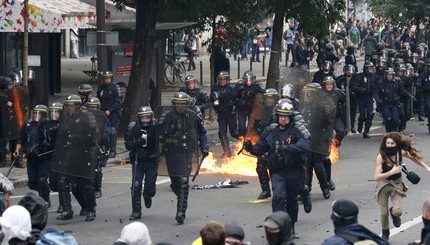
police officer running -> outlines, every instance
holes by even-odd
[[[239,137],[237,129],[237,124],[236,111],[234,107],[235,96],[235,92],[233,87],[229,84],[230,78],[228,71],[221,71],[218,75],[218,83],[214,85],[210,98],[213,107],[217,114],[218,127],[219,127],[218,135],[223,149],[223,157],[231,157],[231,152],[229,142],[227,135],[227,127],[230,132],[231,136],[236,139]]]
[[[304,154],[310,150],[310,135],[306,135],[295,127],[293,121],[294,109],[291,103],[283,103],[277,105],[276,110],[278,125],[265,137],[260,139],[257,144],[253,146],[249,140],[244,143],[244,149],[255,155],[260,156],[267,152],[269,153],[269,167],[271,175],[273,196],[272,203],[272,212],[285,211],[291,216],[293,230],[294,232],[294,225],[298,219],[298,196],[300,188],[300,183],[303,183],[305,158]]]
[[[157,166],[156,155],[156,140],[155,121],[154,114],[151,108],[147,106],[139,107],[136,117],[137,121],[129,123],[128,129],[124,138],[126,149],[130,151],[130,160],[132,164],[132,183],[131,187],[132,209],[132,213],[129,218],[129,220],[134,220],[141,219],[141,206],[142,182],[144,181],[143,197],[146,209],[152,207],[152,198],[156,193]]]
[[[162,151],[171,181],[170,187],[177,197],[177,210],[175,218],[178,224],[183,224],[185,218],[188,205],[189,183],[189,178],[194,157],[199,147],[203,158],[209,154],[209,146],[207,143],[206,131],[196,113],[190,105],[190,98],[185,92],[177,92],[172,101],[173,108],[169,111],[163,113],[158,122],[159,138],[159,144],[163,144]]]
[[[186,86],[179,89],[179,92],[184,92],[190,96],[193,100],[194,101],[194,105],[198,107],[203,115],[203,119],[205,114],[205,110],[211,107],[211,104],[208,96],[206,92],[202,89],[197,87],[198,86],[197,81],[197,79],[193,76],[195,75],[187,75],[185,79],[185,84]]]
[[[104,111],[109,120],[110,126],[111,126],[110,133],[111,133],[110,138],[110,142],[109,157],[113,159],[116,155],[117,133],[117,129],[119,121],[119,115],[121,108],[122,103],[120,95],[119,95],[117,86],[112,83],[113,79],[113,73],[110,71],[106,71],[101,73],[102,78],[103,82],[98,88],[97,92],[97,96],[100,100],[101,104],[101,111]]]

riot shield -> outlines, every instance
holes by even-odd
[[[250,117],[248,124],[245,140],[251,140],[253,145],[257,143],[264,131],[266,127],[270,125],[273,121],[274,109],[277,102],[274,98],[266,97],[262,94],[258,94],[255,98]],[[255,156],[245,151],[243,151],[244,154],[255,157]]]
[[[3,139],[7,140],[14,139],[18,138],[23,124],[27,121],[28,117],[29,107],[29,102],[28,91],[27,87],[20,87],[16,88],[5,90],[0,91],[0,103],[1,117],[1,121],[3,132]]]
[[[76,111],[72,114],[66,109],[63,110],[62,117],[59,126],[51,167],[53,171],[70,176],[91,179],[94,177],[96,163],[100,145],[100,141],[102,136],[106,117],[105,113],[101,111],[86,110],[81,110],[76,106]]]
[[[310,88],[304,88],[302,92],[301,101],[301,112],[306,123],[306,126],[311,134],[311,151],[327,155],[329,155],[333,133],[336,111],[336,99],[334,94],[320,89]]]
[[[199,149],[198,123],[200,123],[195,106],[176,105],[178,106],[160,106],[157,108],[156,115],[158,119],[157,130],[157,150],[158,172],[159,176],[193,176],[197,167],[199,160],[201,157]]]
[[[280,66],[280,77],[282,77],[282,81],[279,82],[278,87],[278,92],[282,88],[285,83],[290,83],[294,85],[294,90],[295,98],[300,98],[303,87],[311,81],[311,75],[309,71],[293,67],[286,67],[282,66],[281,68]]]

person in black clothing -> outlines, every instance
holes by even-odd
[[[336,87],[345,94],[349,93],[349,98],[350,116],[351,130],[352,134],[357,132],[355,128],[355,123],[357,108],[357,102],[355,93],[352,89],[352,83],[357,82],[357,76],[355,72],[355,67],[350,64],[344,66],[343,70],[344,74],[336,78]]]
[[[310,58],[309,57],[308,52],[304,38],[300,38],[298,42],[298,44],[295,49],[296,61],[300,69],[307,70],[309,69],[309,62]]]
[[[244,136],[246,135],[247,126],[247,122],[249,119],[255,98],[256,94],[263,94],[264,90],[261,86],[257,81],[253,71],[250,70],[245,72],[241,80],[236,84],[234,88],[235,92],[235,106],[237,110],[238,114],[238,129],[239,135]]]
[[[427,123],[429,134],[430,132],[430,61],[429,59],[426,63],[426,71],[421,73],[418,78],[417,78],[415,83],[418,90],[422,91],[420,96],[423,98],[421,98],[422,102],[421,107],[425,107],[423,108],[419,108],[427,113],[425,115],[428,119],[428,125]]]
[[[40,140],[40,127],[41,123],[48,119],[48,108],[44,105],[36,105],[32,112],[32,118],[24,124],[21,130],[21,135],[17,142],[16,149],[14,153],[16,157],[23,148],[27,158],[28,178],[28,184],[29,188],[38,192],[38,193],[46,202],[50,207],[50,201],[49,194],[50,192],[48,180],[49,174],[49,162],[45,156],[39,156],[40,151],[43,144]]]
[[[305,176],[305,155],[310,149],[310,135],[308,131],[303,132],[294,126],[293,118],[294,114],[294,109],[291,103],[283,103],[277,105],[276,110],[278,125],[268,133],[266,137],[260,138],[257,144],[253,146],[250,140],[244,142],[244,149],[256,156],[261,156],[268,151],[270,161],[268,166],[270,173],[272,184],[273,197],[272,202],[272,211],[286,211],[292,219],[292,228],[298,219],[298,195]]]
[[[422,218],[424,226],[421,231],[421,234],[420,239],[408,244],[411,245],[426,244],[426,245],[430,244],[430,198],[428,198],[424,201],[422,209]]]
[[[345,58],[345,65],[347,65],[349,64],[353,66],[355,70],[354,69],[354,73],[358,70],[357,63],[355,55],[355,51],[356,51],[355,47],[350,45],[346,48],[347,52],[347,54]]]
[[[88,99],[92,97],[93,95],[93,87],[89,84],[81,84],[78,89],[78,94],[81,98],[83,104],[87,103]]]
[[[185,87],[180,88],[178,92],[184,92],[190,96],[193,99],[194,103],[200,110],[204,117],[205,111],[205,110],[211,107],[211,103],[207,94],[203,89],[197,87],[198,85],[197,80],[194,75],[187,75],[185,79]]]
[[[132,213],[130,216],[129,220],[136,220],[141,218],[141,206],[142,182],[144,181],[143,197],[146,209],[152,207],[152,198],[156,193],[157,166],[156,155],[156,138],[154,113],[150,107],[144,106],[139,108],[136,117],[136,121],[129,124],[128,129],[124,138],[126,148],[130,151],[130,160],[132,164],[132,183],[131,187],[132,207]]]
[[[326,46],[326,50],[324,54],[325,55],[325,59],[326,61],[330,61],[333,65],[337,62],[339,62],[340,58],[338,54],[335,50],[335,48],[333,44],[332,43],[328,43]],[[333,67],[332,68],[333,70]]]
[[[333,65],[331,61],[325,60],[319,70],[315,73],[313,78],[312,83],[317,83],[321,85],[322,87],[323,83],[322,82],[324,77],[329,76],[335,78],[335,75],[333,71]]]
[[[110,138],[110,148],[109,157],[112,158],[116,157],[117,131],[119,121],[119,117],[122,104],[121,98],[118,92],[118,88],[112,83],[113,77],[113,73],[110,71],[106,71],[101,73],[103,83],[98,87],[97,92],[97,96],[100,100],[101,106],[101,111],[104,111],[109,120],[110,126],[111,127],[110,132],[111,133]]]
[[[228,71],[221,71],[218,75],[218,83],[214,85],[210,98],[212,104],[214,109],[218,116],[217,120],[219,128],[218,134],[223,151],[223,157],[232,157],[229,142],[227,135],[227,127],[230,132],[231,136],[236,139],[239,137],[237,126],[236,110],[234,109],[235,93],[234,88],[229,84],[230,78]]]
[[[267,217],[261,225],[265,230],[266,239],[269,245],[290,245],[294,244],[293,241],[295,235],[294,226],[290,217],[287,212],[281,211],[276,211]]]

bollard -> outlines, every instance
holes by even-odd
[[[203,86],[203,68],[202,61],[200,61],[200,85]]]
[[[264,54],[262,62],[262,75],[264,78],[265,74],[265,60],[266,56]]]
[[[238,61],[237,76],[237,78],[240,79],[240,59],[236,60]]]

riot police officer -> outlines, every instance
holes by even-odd
[[[357,102],[359,109],[359,114],[357,131],[361,134],[363,130],[363,138],[370,138],[369,132],[372,122],[374,116],[373,97],[373,93],[377,84],[379,79],[377,75],[374,74],[375,70],[374,64],[370,61],[366,61],[364,65],[363,72],[358,74],[358,78],[356,83],[352,83],[352,91],[356,94]],[[363,129],[363,123],[364,125],[364,132]]]
[[[48,206],[50,206],[50,200],[49,195],[50,191],[48,182],[49,172],[49,164],[44,157],[40,157],[39,154],[41,149],[39,134],[40,124],[44,121],[48,119],[48,107],[40,104],[35,106],[32,112],[32,118],[24,124],[21,130],[21,135],[17,142],[16,150],[13,155],[18,156],[23,147],[27,160],[28,187],[32,190],[38,191],[39,196],[45,200]]]
[[[251,111],[255,98],[256,94],[263,94],[264,90],[257,81],[253,71],[249,70],[244,73],[242,79],[236,85],[234,89],[236,95],[235,99],[236,99],[235,105],[237,110],[238,122],[238,127],[239,135],[245,136],[246,132],[247,125],[247,121],[249,121]]]
[[[357,75],[356,75],[354,66],[353,66],[349,64],[344,66],[343,70],[344,74],[335,79],[336,85],[336,86],[342,93],[346,95],[349,94],[349,98],[350,126],[352,134],[357,132],[355,128],[355,122],[357,110],[357,102],[356,98],[355,93],[352,89],[352,83],[357,82]]]
[[[78,89],[78,94],[81,98],[82,102],[82,104],[86,104],[89,98],[91,98],[93,95],[93,87],[89,84],[81,84]]]
[[[335,49],[335,47],[332,43],[328,43],[326,46],[326,52],[324,53],[325,57],[325,61],[329,61],[334,65],[337,61],[338,63],[340,59]],[[333,67],[331,68],[333,69]],[[333,71],[335,70],[331,70]]]
[[[103,132],[100,143],[100,147],[97,159],[97,162],[95,170],[94,183],[94,194],[96,199],[102,197],[102,191],[101,191],[103,175],[102,168],[106,166],[108,158],[108,154],[110,134],[110,128],[109,120],[106,118],[104,125]],[[89,110],[99,111],[101,106],[100,100],[96,97],[89,97],[85,105]]]
[[[295,99],[295,94],[294,85],[290,83],[286,83],[281,87],[280,94],[281,98],[285,98],[290,100],[293,105],[295,111],[299,111],[300,109],[300,102],[296,97]]]
[[[329,93],[333,93],[336,99],[335,103],[337,108],[336,112],[334,128],[336,132],[335,139],[335,145],[340,146],[343,139],[347,133],[347,124],[346,119],[347,121],[346,104],[346,98],[345,94],[340,91],[342,90],[337,89],[335,85],[335,80],[330,76],[326,76],[323,80],[323,89]]]
[[[283,103],[277,105],[276,110],[278,124],[274,129],[270,131],[266,137],[260,139],[254,147],[250,141],[245,141],[244,146],[245,150],[255,155],[260,156],[268,152],[270,160],[268,165],[271,175],[273,196],[272,203],[272,211],[286,211],[291,218],[293,231],[294,225],[298,219],[298,203],[297,199],[302,182],[303,184],[305,159],[304,154],[310,150],[310,135],[299,130],[295,127],[293,121],[294,109],[291,103]]]
[[[183,224],[185,218],[188,205],[189,183],[189,177],[191,173],[191,168],[193,161],[193,157],[199,147],[203,158],[209,154],[209,146],[207,143],[206,131],[196,113],[190,106],[190,98],[185,92],[177,92],[172,100],[173,110],[163,113],[158,123],[161,140],[164,148],[163,149],[165,159],[171,181],[170,187],[177,197],[177,210],[175,218],[178,224]]]
[[[331,61],[325,60],[327,61],[324,61],[320,69],[315,73],[313,78],[312,83],[317,83],[321,85],[322,87],[322,81],[324,77],[329,76],[335,78],[335,76],[333,72],[333,65]]]
[[[227,135],[227,128],[228,128],[232,137],[236,139],[239,137],[237,126],[236,110],[234,109],[235,93],[234,88],[229,84],[230,78],[228,71],[222,71],[217,75],[218,83],[214,85],[210,97],[213,107],[217,114],[217,118],[219,129],[218,134],[223,150],[223,157],[231,157],[231,152],[229,142]]]
[[[428,130],[430,134],[430,61],[429,59],[426,63],[426,71],[421,73],[417,79],[416,82],[416,86],[421,88],[422,92],[422,96],[424,104],[426,110],[426,116],[428,119]]]
[[[384,73],[386,66],[386,59],[382,57],[379,57],[377,60],[376,66],[376,70],[375,74],[379,76],[380,79],[383,79],[384,75]]]
[[[5,160],[6,158],[6,148],[7,140],[4,140],[3,135],[2,136],[3,132],[2,124],[0,122],[0,167],[2,167],[6,166]],[[11,78],[4,76],[6,77],[0,77],[0,90],[12,89],[13,87],[13,82]],[[3,94],[0,94],[0,96],[3,96]],[[1,112],[0,110],[0,114],[1,116]]]
[[[385,76],[383,80],[378,84],[377,88],[374,92],[374,96],[377,102],[381,104],[381,111],[385,122],[385,126],[386,132],[398,131],[399,123],[400,125],[399,110],[399,97],[402,95],[407,96],[411,96],[405,89],[398,78],[395,78],[395,73],[393,68],[390,67],[385,70]]]
[[[347,52],[347,56],[345,56],[345,65],[349,65],[349,64],[353,66],[355,70],[353,71],[357,71],[358,70],[357,63],[355,55],[355,47],[351,45],[350,45],[346,48]]]
[[[119,94],[116,85],[112,84],[113,77],[113,73],[110,71],[106,71],[101,73],[102,78],[103,82],[98,88],[97,92],[97,96],[100,100],[101,106],[101,111],[104,111],[109,120],[110,126],[111,126],[110,133],[111,133],[110,138],[110,142],[109,157],[113,159],[116,155],[117,133],[117,129],[119,121],[119,116],[121,108],[121,98]]]
[[[144,181],[143,197],[146,209],[152,207],[152,198],[156,193],[157,166],[156,155],[156,138],[154,113],[151,108],[147,106],[144,106],[139,108],[136,116],[138,120],[130,123],[124,139],[126,148],[130,151],[130,160],[132,164],[132,183],[131,187],[132,211],[129,220],[136,220],[141,218],[141,206],[142,182]]]
[[[59,102],[54,102],[49,105],[49,120],[45,120],[40,126],[39,138],[41,136],[41,154],[46,155],[45,157],[48,162],[49,170],[49,186],[52,192],[58,192],[58,175],[56,172],[52,171],[50,167],[52,158],[56,140],[60,121],[62,112],[63,104]],[[62,213],[63,209],[60,203],[56,213]]]
[[[211,104],[208,96],[206,92],[202,89],[197,87],[197,79],[193,76],[195,75],[187,75],[185,79],[185,84],[186,86],[179,89],[179,92],[184,92],[190,96],[194,101],[194,105],[198,107],[203,115],[204,117],[205,113],[205,110],[211,107]]]

